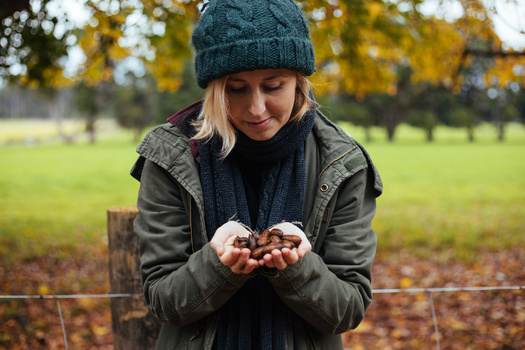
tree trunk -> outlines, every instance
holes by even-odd
[[[140,271],[138,236],[133,232],[133,222],[138,214],[138,209],[134,206],[127,207],[111,208],[107,210],[108,222],[109,256],[111,294],[132,294],[137,296],[111,299],[111,306],[113,330],[113,344],[115,350],[142,349],[154,349],[156,341],[160,328],[161,322],[152,315],[146,305],[142,293],[142,285]]]
[[[86,132],[88,133],[89,141],[90,144],[94,144],[96,142],[96,138],[95,125],[96,117],[94,116],[88,116],[87,120],[86,121]]]
[[[46,101],[48,109],[51,119],[56,123],[57,129],[59,135],[65,143],[69,144],[74,142],[74,138],[72,135],[68,135],[64,130],[63,119],[58,106],[57,95],[47,96]]]
[[[467,128],[468,138],[469,142],[474,142],[474,130],[473,126],[468,126]]]
[[[387,111],[382,119],[386,129],[387,133],[387,137],[389,142],[393,142],[394,140],[395,130],[396,128],[400,123],[402,119],[402,113],[398,111],[394,110],[395,111]]]
[[[371,127],[369,126],[365,126],[364,128],[365,134],[365,138],[366,142],[372,142],[371,129]]]
[[[137,127],[136,129],[135,127],[135,132],[133,138],[133,142],[135,143],[139,143],[141,141],[141,137],[145,128],[143,127]]]
[[[427,128],[426,131],[427,141],[429,142],[433,142],[433,128]]]
[[[505,123],[502,121],[501,121],[497,123],[498,138],[497,136],[497,138],[499,142],[503,142],[505,137]]]
[[[393,142],[394,140],[395,130],[395,126],[393,125],[387,125],[386,127],[387,133],[387,137],[389,142]]]

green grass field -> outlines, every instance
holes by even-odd
[[[385,189],[384,196],[378,199],[378,214],[375,227],[382,239],[379,244],[387,249],[398,249],[407,246],[411,248],[421,245],[427,247],[432,251],[454,248],[459,255],[465,256],[482,247],[501,249],[515,245],[522,245],[525,241],[525,178],[524,144],[488,144],[436,145],[431,144],[409,145],[383,145],[369,145],[384,181]]]
[[[378,247],[380,254],[406,249],[423,256],[443,252],[467,259],[474,258],[478,251],[485,249],[498,250],[525,243],[525,128],[521,125],[514,125],[508,128],[508,141],[501,143],[495,142],[495,131],[485,126],[476,131],[478,142],[468,143],[464,131],[443,129],[436,133],[436,143],[426,143],[420,131],[404,126],[399,129],[398,140],[393,143],[386,142],[380,130],[373,129],[374,141],[365,144],[382,176],[385,192],[378,200],[378,211],[373,225],[379,236]],[[128,174],[137,156],[130,133],[119,131],[91,145],[83,141],[67,145],[58,142],[36,146],[0,146],[0,260],[7,262],[52,252],[59,255],[61,247],[101,244],[106,238],[106,209],[110,207],[135,204],[139,183]],[[364,141],[361,129],[343,125],[355,138]],[[0,139],[7,139],[4,124],[0,121]]]

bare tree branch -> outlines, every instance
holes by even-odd
[[[502,57],[515,56],[525,56],[525,51],[519,52],[508,52],[497,50],[499,51],[487,50],[469,49],[467,48],[464,52],[464,56],[470,54],[478,56],[490,57],[494,57],[498,56]]]

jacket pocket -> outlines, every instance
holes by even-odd
[[[203,328],[198,328],[194,334],[190,337],[188,344],[186,348],[189,350],[200,350],[204,349],[205,329]]]
[[[184,327],[176,327],[168,323],[164,323],[161,329],[157,343],[156,350],[200,350],[204,348],[205,328],[198,322]]]

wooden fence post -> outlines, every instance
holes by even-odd
[[[142,287],[140,271],[139,250],[138,238],[133,229],[133,221],[139,213],[135,206],[109,208],[107,212],[108,226],[109,261],[110,282],[112,294],[138,294],[139,296],[133,297],[111,298],[112,325],[114,350],[127,350],[131,349],[144,350],[154,349],[161,323],[149,312],[142,295]]]

